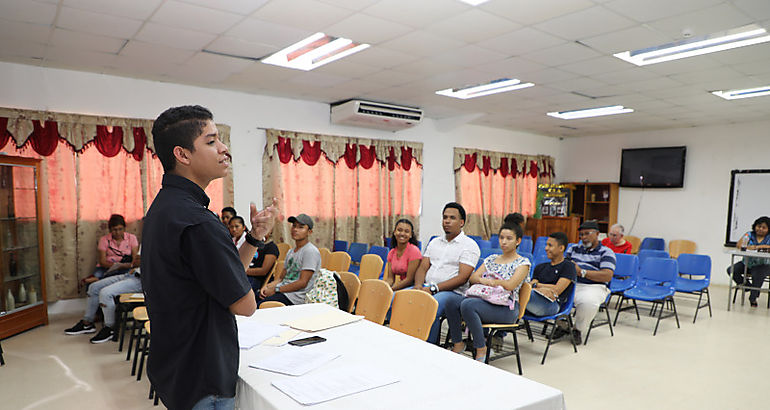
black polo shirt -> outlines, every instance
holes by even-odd
[[[574,264],[570,261],[565,259],[560,263],[556,265],[552,265],[550,261],[537,265],[534,270],[532,279],[537,279],[539,283],[548,284],[556,284],[561,277],[570,280],[570,284],[559,295],[557,299],[560,303],[564,303],[567,299],[571,291],[573,284],[576,280],[576,270]]]
[[[147,374],[164,404],[171,409],[188,409],[205,396],[213,394],[230,398],[235,395],[239,357],[236,321],[228,307],[247,294],[251,288],[237,250],[227,230],[214,213],[207,209],[209,198],[200,187],[186,178],[166,173],[163,177],[162,187],[148,211],[143,224],[141,269],[143,286],[151,325],[151,340]]]

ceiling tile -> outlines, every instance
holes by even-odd
[[[213,83],[221,81],[227,78],[233,73],[239,72],[251,65],[261,63],[206,53],[198,53],[182,65],[174,74],[180,76],[186,80],[195,82],[208,83]]]
[[[82,69],[86,68],[90,71],[96,72],[100,72],[103,67],[107,66],[114,67],[118,55],[113,54],[103,53],[60,47],[50,48],[46,56],[46,63],[58,63],[66,67]]]
[[[666,77],[660,77],[653,79],[627,83],[620,85],[626,88],[633,91],[641,91],[661,89],[669,89],[675,87],[681,86],[683,84],[681,83]]]
[[[521,79],[541,85],[578,77],[576,74],[553,68],[546,68],[546,69],[530,72],[523,76]]]
[[[137,61],[150,63],[160,61],[168,62],[176,64],[180,64],[190,59],[195,53],[192,51],[169,47],[161,45],[148,43],[137,40],[130,40],[120,52],[120,56],[126,57]]]
[[[671,75],[701,70],[709,68],[715,68],[723,65],[714,60],[710,55],[703,55],[676,60],[640,67],[645,70],[661,75]],[[628,66],[633,66],[630,62]]]
[[[118,53],[128,40],[112,38],[111,37],[99,36],[73,31],[61,29],[55,29],[50,40],[50,44],[57,47],[64,47],[82,50],[87,50],[108,53]]]
[[[770,19],[770,2],[762,0],[732,0],[732,3],[741,11],[757,20]]]
[[[743,75],[734,69],[727,67],[720,67],[718,68],[689,72],[680,74],[672,75],[668,78],[678,81],[683,84],[709,84],[711,89],[722,87],[727,83],[729,84],[732,80],[742,77]],[[766,70],[770,71],[770,67]]]
[[[390,69],[384,70],[366,76],[364,80],[388,86],[400,85],[418,80],[425,77],[423,75],[408,73]]]
[[[476,69],[487,72],[496,74],[502,77],[513,77],[525,80],[527,74],[535,71],[539,71],[547,68],[547,66],[519,57],[513,57],[500,61],[496,61],[489,64],[482,64],[475,67]]]
[[[388,68],[407,63],[419,60],[420,58],[418,55],[405,53],[380,47],[371,47],[359,52],[345,58],[346,61],[349,61],[382,68]]]
[[[541,0],[537,1],[525,0],[506,0],[504,1],[491,1],[480,6],[484,10],[489,11],[497,15],[505,17],[517,22],[527,25],[533,24],[588,8],[594,5],[591,1],[585,0]]]
[[[325,65],[313,70],[315,72],[335,75],[344,77],[350,79],[365,78],[369,75],[380,71],[380,67],[376,67],[352,62],[346,60],[342,60]]]
[[[770,73],[770,59],[764,59],[766,60],[754,61],[748,63],[738,64],[731,66],[734,70],[744,75],[752,76]],[[766,57],[770,57],[769,53]]]
[[[313,0],[283,0],[279,1],[271,1],[255,12],[252,16],[264,20],[275,22],[303,29],[303,30],[320,31],[324,28],[331,25],[353,13],[351,10],[341,8],[333,6]]]
[[[138,58],[121,53],[115,61],[114,66],[122,75],[145,78],[148,76],[155,78],[167,76],[179,69],[179,64],[170,60],[164,59],[146,59]],[[165,81],[170,80],[166,77]]]
[[[94,34],[127,39],[135,35],[142,25],[142,21],[138,20],[85,11],[67,7],[61,7],[56,26],[62,28]]]
[[[216,35],[166,26],[154,23],[147,23],[135,37],[136,39],[151,43],[165,45],[174,48],[178,48],[197,51],[202,49],[216,38]]]
[[[647,80],[658,77],[656,73],[645,69],[644,67],[637,67],[627,63],[627,69],[605,73],[600,76],[602,80],[609,84],[620,84],[629,82]]]
[[[413,31],[413,28],[361,13],[357,13],[343,19],[337,23],[325,28],[324,33],[338,37],[349,38],[356,42],[372,44],[378,44]]]
[[[590,59],[601,55],[590,48],[580,44],[572,42],[541,50],[529,53],[524,55],[525,58],[532,60],[548,66],[559,66],[570,63]]]
[[[11,37],[0,36],[0,55],[7,56],[24,57],[42,60],[47,55],[48,48],[45,44],[29,42]]]
[[[349,9],[354,10],[361,10],[379,1],[380,0],[320,0],[321,2],[335,6]],[[206,0],[200,0],[203,1],[208,1]]]
[[[559,38],[530,27],[527,27],[496,37],[481,41],[477,45],[513,56],[519,55],[565,43],[565,40]]]
[[[466,42],[475,42],[494,37],[513,30],[518,29],[520,25],[509,20],[478,9],[473,9],[443,20],[442,20],[425,28],[426,31],[436,34],[457,39]]]
[[[206,50],[226,54],[233,56],[239,56],[257,59],[264,57],[277,51],[280,51],[278,47],[271,46],[260,43],[249,41],[234,37],[225,36],[221,36],[206,46]]]
[[[195,4],[201,6],[229,12],[241,15],[250,15],[270,0],[218,0],[214,1],[208,0],[181,0],[186,3]]]
[[[589,46],[601,52],[612,54],[624,51],[642,49],[674,41],[675,38],[666,36],[646,26],[635,26],[630,28],[611,33],[601,35],[580,40],[580,42]]]
[[[578,40],[594,36],[601,34],[615,31],[632,26],[635,22],[599,6],[594,7],[552,19],[537,25],[534,27],[569,40]]]
[[[451,49],[460,47],[465,44],[454,39],[450,39],[422,31],[414,31],[405,35],[381,44],[382,47],[403,52],[429,57]]]
[[[49,4],[26,0],[4,0],[0,2],[0,18],[4,21],[16,21],[29,23],[49,25],[53,23],[56,16],[57,6],[53,4]]]
[[[38,43],[43,44],[47,43],[49,35],[52,29],[50,25],[36,24],[2,20],[0,23],[0,38],[5,39],[22,39],[26,42]]]
[[[238,24],[226,33],[229,36],[240,38],[249,41],[273,46],[282,49],[303,39],[313,34],[313,31],[303,30],[280,24],[273,23],[252,18],[249,18]]]
[[[696,11],[695,12],[659,20],[649,23],[652,28],[659,30],[665,35],[676,38],[682,38],[682,33],[684,29],[689,30],[693,36],[702,36],[743,26],[754,22],[754,19],[739,11],[738,9],[727,3],[723,3],[716,6]]]
[[[549,87],[568,92],[578,91],[588,89],[600,87],[606,84],[602,82],[588,77],[579,77],[557,82],[550,82]]]
[[[241,21],[244,17],[231,13],[198,6],[177,1],[167,0],[153,15],[150,21],[167,26],[215,34],[221,34],[234,26],[237,22]]]
[[[690,12],[714,5],[723,2],[723,0],[679,0],[675,1],[665,0],[647,0],[643,1],[633,0],[616,0],[607,2],[604,6],[616,12],[639,22],[648,22],[664,18],[675,16],[686,12]]]
[[[423,59],[395,66],[394,69],[399,71],[427,76],[442,73],[459,69],[461,67],[438,62],[431,59]]]
[[[574,63],[566,64],[558,67],[560,69],[582,75],[586,75],[588,76],[601,74],[609,72],[623,70],[628,68],[628,64],[625,62],[614,57],[606,56],[599,57]]]
[[[481,64],[504,60],[506,55],[487,50],[474,45],[470,45],[439,54],[433,57],[434,61],[441,63],[466,67],[472,67]]]
[[[432,0],[422,0],[418,1],[410,0],[389,0],[385,1],[381,1],[367,8],[363,9],[364,13],[402,24],[405,24],[415,28],[424,28],[435,22],[444,20],[468,10],[468,6],[458,1]]]
[[[349,79],[345,77],[331,74],[315,72],[305,72],[289,80],[289,81],[294,83],[311,85],[315,87],[330,87],[347,82]]]
[[[143,20],[149,18],[162,2],[162,0],[143,0],[121,1],[85,0],[62,0],[62,5],[92,12],[124,17],[139,20]]]

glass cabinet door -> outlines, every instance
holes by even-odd
[[[0,310],[6,313],[32,306],[42,304],[39,238],[38,237],[36,168],[33,166],[1,164],[0,169],[0,275],[2,282],[0,288]]]

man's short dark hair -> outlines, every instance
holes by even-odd
[[[566,234],[562,232],[554,232],[549,235],[550,238],[554,238],[558,243],[560,245],[566,248],[568,246],[569,240]]]
[[[200,135],[208,120],[213,120],[213,114],[207,109],[201,106],[182,106],[169,108],[158,116],[153,125],[152,132],[156,153],[166,173],[173,171],[177,165],[173,151],[175,146],[179,146],[194,152],[193,141]]]
[[[444,213],[443,212],[450,208],[457,209],[459,213],[462,220],[465,221],[466,219],[466,212],[462,205],[456,202],[451,202],[446,204],[442,211],[442,215]]]
[[[502,232],[502,230],[506,230],[505,229],[513,231],[516,236],[517,239],[521,239],[523,236],[523,230],[520,225],[516,224],[510,224],[506,223],[501,226],[501,227],[498,233]]]
[[[236,210],[232,207],[227,206],[227,207],[222,208],[221,213],[222,214],[226,213],[224,212],[228,212],[230,213],[234,216],[237,216],[237,214]]]
[[[521,213],[515,212],[516,213],[511,213],[505,216],[504,220],[504,224],[508,224],[509,225],[513,224],[518,225],[522,225],[524,222],[524,217]]]

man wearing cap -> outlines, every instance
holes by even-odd
[[[574,263],[577,273],[577,280],[574,303],[576,311],[575,316],[575,330],[573,335],[576,343],[581,344],[582,338],[610,291],[608,287],[615,269],[616,259],[614,252],[609,248],[601,244],[598,238],[599,227],[596,221],[587,221],[579,226],[580,243],[567,251],[565,257]],[[561,332],[557,335],[560,336],[565,332]]]
[[[288,305],[305,304],[305,294],[314,287],[317,274],[321,266],[321,255],[316,246],[309,242],[309,236],[312,232],[313,220],[306,214],[288,217],[288,222],[292,223],[291,234],[296,246],[287,253],[283,270],[276,278],[265,286],[260,292],[261,299],[258,304],[268,301],[278,301]]]

